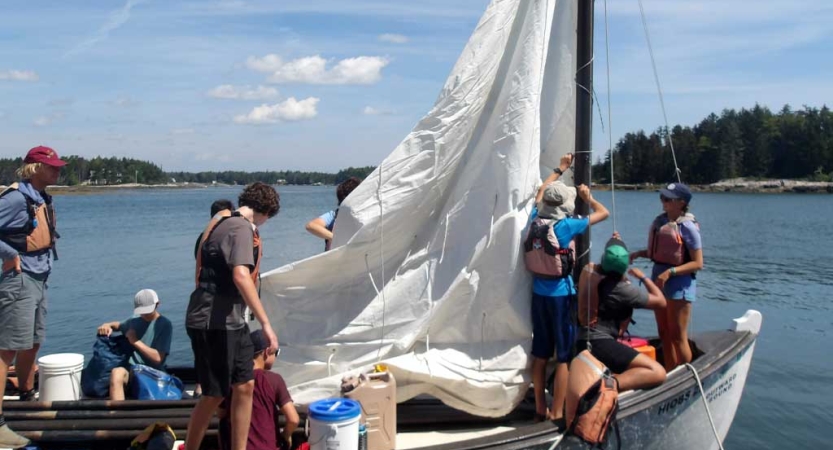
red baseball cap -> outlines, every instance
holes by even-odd
[[[23,162],[28,164],[35,163],[41,163],[56,167],[61,167],[67,164],[66,162],[60,159],[57,153],[51,148],[44,146],[38,146],[29,150]]]

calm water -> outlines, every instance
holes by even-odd
[[[693,207],[703,229],[706,269],[698,280],[699,298],[694,307],[693,330],[729,328],[731,320],[753,307],[764,314],[764,328],[757,345],[751,372],[740,408],[726,444],[726,448],[827,448],[833,438],[833,397],[828,390],[833,383],[833,360],[829,346],[833,325],[833,267],[826,258],[833,254],[833,240],[826,234],[833,222],[833,196],[697,194]],[[132,191],[86,196],[60,196],[57,200],[61,257],[50,280],[48,334],[43,354],[67,351],[90,353],[96,327],[104,321],[121,320],[131,315],[133,293],[143,288],[155,288],[162,301],[161,310],[176,324],[181,324],[192,285],[194,241],[208,219],[210,202],[218,198],[236,199],[239,188],[214,188],[194,190]],[[269,269],[320,252],[324,244],[304,231],[303,223],[335,206],[334,187],[281,187],[281,213],[261,230],[265,243],[264,268]],[[616,194],[618,229],[633,249],[643,247],[647,226],[660,208],[656,193],[621,192]],[[190,342],[181,327],[176,326],[170,364],[191,364]],[[614,226],[610,220],[597,228],[594,259]],[[654,334],[651,315],[638,313],[636,332]],[[596,194],[601,201],[610,207],[610,192]]]

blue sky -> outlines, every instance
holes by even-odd
[[[387,155],[430,107],[489,0],[274,0],[166,1],[156,0],[4,1],[0,19],[0,158],[20,155],[36,144],[52,145],[61,154],[124,156],[156,161],[167,170],[286,169],[334,171],[344,167],[376,164]],[[820,106],[831,98],[833,1],[813,0],[644,0],[671,123],[693,124],[712,111],[751,106],[758,102],[777,110],[784,104]],[[662,120],[636,0],[608,0],[611,40],[613,140],[630,130],[657,128]],[[606,106],[602,0],[597,0],[596,87],[603,110]],[[608,146],[597,116],[594,125],[594,148],[600,155]]]

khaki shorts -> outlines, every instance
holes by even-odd
[[[33,348],[35,344],[41,344],[45,337],[46,317],[47,313],[46,284],[46,275],[29,274],[25,272],[17,273],[13,270],[5,272],[0,275],[0,350],[28,350]]]

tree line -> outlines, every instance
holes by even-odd
[[[307,185],[320,184],[334,185],[354,176],[362,180],[374,170],[375,166],[352,168],[343,169],[336,173],[292,171],[260,171],[256,172],[234,171],[210,172],[169,172],[168,175],[177,182],[188,182],[209,184],[214,182],[226,184],[247,184],[257,181],[261,181],[273,184]]]
[[[817,108],[805,106],[799,110],[792,110],[787,104],[777,114],[763,106],[757,105],[750,109],[726,109],[719,116],[713,113],[693,127],[677,125],[671,129],[670,135],[683,181],[692,184],[706,184],[737,177],[783,179],[805,179],[830,182],[833,178],[833,114],[828,107]],[[613,151],[614,176],[617,183],[664,183],[676,180],[674,165],[667,130],[661,127],[648,135],[643,131],[626,134],[618,143]],[[593,165],[593,178],[596,183],[610,183],[610,155],[608,151],[605,159]]]
[[[153,185],[185,182],[211,184],[215,182],[223,184],[248,184],[259,180],[272,184],[294,184],[298,185],[325,184],[337,184],[353,176],[363,179],[376,168],[371,166],[343,169],[336,173],[291,171],[264,171],[252,172],[234,171],[212,172],[166,172],[159,166],[151,162],[128,158],[104,157],[96,157],[89,159],[73,155],[61,158],[68,163],[62,171],[57,184],[71,186],[86,184],[93,185],[116,185],[134,183]],[[23,164],[22,158],[0,158],[0,184],[7,185],[18,180],[16,172]]]

